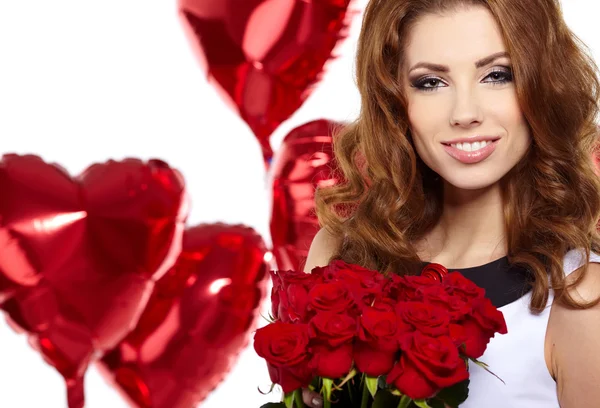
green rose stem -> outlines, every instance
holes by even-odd
[[[368,408],[369,391],[367,386],[366,383],[363,383],[363,387],[361,404],[361,408]]]
[[[328,396],[324,396],[323,400],[324,404],[324,408],[331,408],[331,397],[330,395]]]
[[[294,393],[294,398],[295,406],[298,408],[305,408],[305,406],[302,397],[302,390],[295,390]]]
[[[322,379],[323,382],[323,386],[324,396],[323,400],[324,404],[324,408],[331,408],[331,396],[333,384],[333,379],[325,378]]]
[[[398,408],[405,408],[409,407],[410,403],[412,400],[411,398],[406,395],[402,395],[401,399],[398,405]]]

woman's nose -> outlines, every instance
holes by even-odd
[[[451,112],[450,123],[452,126],[471,127],[475,124],[479,124],[483,118],[477,97],[472,89],[462,89],[457,90]]]

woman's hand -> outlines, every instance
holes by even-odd
[[[303,401],[306,406],[310,408],[320,408],[324,405],[323,404],[322,396],[318,393],[305,388],[305,389],[302,390],[302,395]]]

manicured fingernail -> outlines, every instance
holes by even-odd
[[[312,404],[316,407],[318,407],[322,406],[322,400],[319,398],[313,398],[312,400]]]

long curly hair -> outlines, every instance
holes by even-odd
[[[340,259],[387,273],[417,274],[421,264],[414,244],[436,225],[442,213],[442,183],[417,155],[411,138],[406,97],[402,85],[401,74],[408,31],[421,14],[455,11],[460,6],[484,6],[490,11],[498,23],[511,58],[518,101],[530,128],[532,143],[524,157],[501,181],[509,264],[525,267],[534,276],[530,311],[539,312],[547,305],[551,288],[557,299],[572,307],[586,308],[598,303],[600,299],[585,303],[579,302],[569,295],[569,289],[580,282],[587,270],[573,282],[566,282],[563,270],[563,256],[569,249],[582,248],[588,257],[591,251],[600,252],[600,238],[596,229],[600,213],[600,182],[595,170],[592,154],[597,144],[598,130],[595,121],[599,111],[600,82],[597,67],[587,48],[565,24],[558,0],[371,0],[364,14],[356,59],[356,81],[361,97],[361,111],[358,119],[341,129],[334,137],[335,169],[343,181],[333,186],[319,187],[314,195],[319,224],[332,235],[343,238],[332,259]]]

